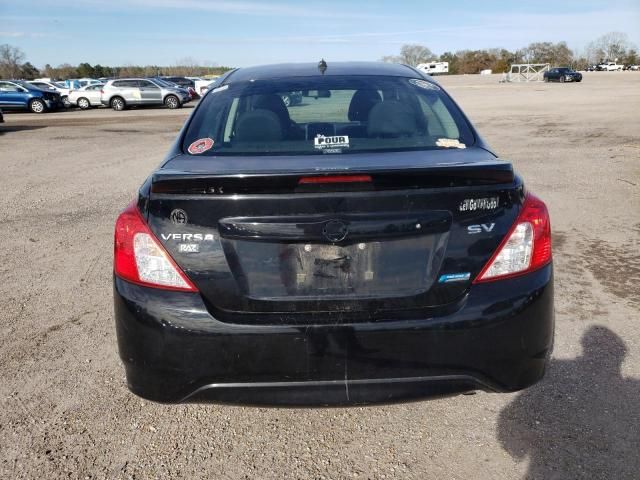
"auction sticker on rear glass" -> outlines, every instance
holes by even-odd
[[[189,154],[200,154],[205,152],[209,150],[213,147],[214,143],[213,139],[207,137],[207,138],[198,139],[189,145],[188,150]]]
[[[446,148],[462,148],[460,149],[467,148],[465,144],[460,142],[458,139],[448,138],[439,138],[436,142],[436,146]]]
[[[330,136],[318,135],[314,139],[314,148],[320,150],[326,151],[328,153],[339,153],[342,149],[349,148],[349,137],[345,135]]]

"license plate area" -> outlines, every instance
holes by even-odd
[[[360,243],[354,246],[344,247],[332,245],[307,244],[303,246],[297,245],[289,245],[289,251],[285,254],[288,262],[292,260],[298,265],[288,265],[287,267],[296,272],[296,290],[303,294],[342,295],[356,292],[362,286],[367,282],[373,282],[375,275],[375,269],[374,265],[378,244],[372,243]]]
[[[344,245],[313,243],[271,243],[246,240],[222,239],[227,260],[240,289],[245,296],[258,300],[327,300],[413,296],[426,292],[432,285],[440,267],[447,235],[417,236],[392,240],[355,243]]]

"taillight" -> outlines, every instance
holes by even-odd
[[[104,93],[104,91],[102,88],[100,91],[101,95],[105,94]]]
[[[120,215],[116,221],[114,243],[114,271],[117,276],[130,282],[145,286],[170,290],[196,292],[197,289],[171,257],[151,231],[137,208],[136,203],[132,202]]]
[[[548,264],[552,258],[550,220],[546,205],[539,199],[528,192],[525,198],[520,214],[494,254],[481,271],[473,283],[479,283],[502,279],[531,272]]]

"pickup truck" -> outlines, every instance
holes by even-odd
[[[615,62],[605,62],[603,63],[598,65],[597,69],[601,71],[622,71],[624,66],[625,65],[619,64]]]

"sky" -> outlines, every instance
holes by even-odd
[[[360,60],[379,60],[383,55],[396,55],[403,44],[416,43],[427,46],[436,54],[456,50],[501,47],[514,50],[535,41],[566,41],[572,49],[580,51],[592,40],[609,31],[625,32],[636,46],[640,46],[640,0],[548,0],[499,2],[492,0],[447,1],[379,0],[297,0],[239,0],[22,0],[15,2],[0,0],[0,44],[7,43],[22,49],[28,60],[36,66],[87,63],[106,65],[175,65],[187,57],[205,65],[244,66],[281,62]]]

